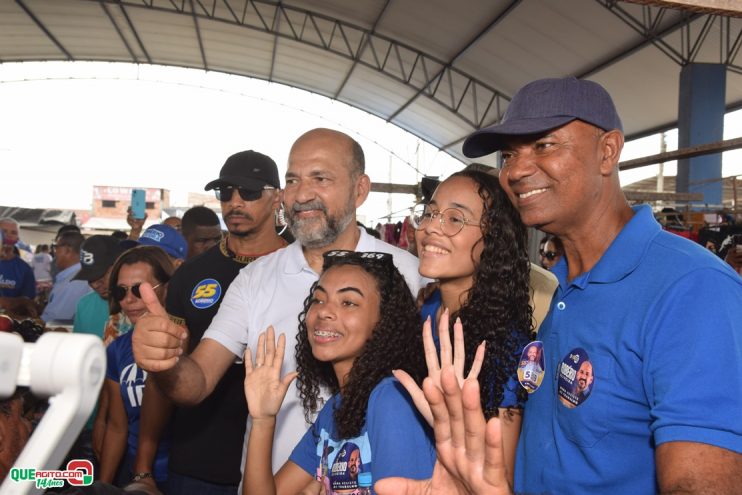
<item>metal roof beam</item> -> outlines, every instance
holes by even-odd
[[[22,0],[16,0],[16,2],[32,20],[44,33],[52,42],[69,60],[73,61],[75,60],[71,53],[65,48],[49,30]]]
[[[710,14],[702,14],[686,10],[681,20],[658,32],[659,19],[667,9],[663,7],[653,7],[649,5],[642,5],[643,20],[638,19],[617,4],[616,0],[595,0],[601,5],[614,14],[623,22],[644,37],[643,41],[576,76],[580,78],[588,77],[620,61],[638,51],[652,44],[676,63],[681,66],[694,62],[707,38],[715,22],[719,21],[722,34],[720,39],[721,49],[721,62],[729,66],[737,55],[739,51],[740,36],[742,32],[742,25],[735,40],[731,40],[732,23],[729,17]],[[675,47],[665,40],[667,36],[682,28],[680,47]],[[691,25],[700,18],[705,18],[699,32],[694,35],[691,30]],[[652,20],[652,12],[657,10],[657,16]],[[646,3],[641,1],[631,3]]]
[[[628,170],[654,164],[705,155],[724,152],[742,148],[742,138],[731,139],[683,148],[673,151],[666,152],[626,161],[619,162],[619,170]]]
[[[663,11],[668,9],[656,8],[658,12],[652,21],[651,7],[646,5],[642,7],[644,19],[640,20],[631,15],[623,9],[617,8],[615,0],[595,0],[644,37],[641,42],[619,53],[576,75],[579,78],[587,78],[617,63],[650,45],[654,45],[676,63],[682,65],[694,62],[707,38],[715,22],[719,21],[722,34],[720,39],[721,49],[720,61],[725,64],[730,72],[738,72],[738,67],[733,63],[739,52],[742,45],[742,24],[738,29],[735,36],[732,18],[686,11],[682,19],[657,32],[658,22]],[[679,48],[672,46],[663,39],[680,29],[683,29]],[[698,33],[694,37],[691,31],[691,24],[702,18],[706,18]]]
[[[214,9],[206,9],[194,15],[199,18],[255,30],[319,48],[330,52],[382,73],[388,77],[412,88],[431,99],[474,128],[478,128],[488,116],[486,112],[482,113],[479,108],[500,108],[501,101],[507,101],[508,97],[494,88],[462,71],[450,66],[456,58],[446,62],[390,38],[329,16],[267,0],[246,0],[241,19],[225,0],[219,0],[227,7],[218,12]],[[179,3],[156,3],[151,0],[86,0],[101,2],[119,6],[122,10],[134,8],[193,16],[194,12],[189,12]],[[438,85],[443,74],[457,81],[467,93],[451,95],[447,88],[439,91]],[[262,6],[264,11],[269,10],[282,17],[280,24],[266,20],[257,6]],[[466,46],[461,49],[458,56],[487,32],[486,28]],[[522,0],[514,0],[506,10],[498,16],[499,20]],[[461,104],[463,98],[477,98],[473,105],[465,107]],[[374,56],[364,59],[361,54],[369,52]],[[255,16],[246,15],[248,8],[255,12]],[[497,24],[497,19],[490,23],[490,28]],[[442,76],[426,77],[437,72]],[[426,76],[414,78],[417,73]],[[144,48],[138,36],[139,45]],[[357,47],[353,40],[359,40]],[[328,37],[328,28],[332,31]],[[152,63],[148,55],[147,62]]]
[[[633,54],[643,49],[675,31],[684,27],[700,17],[700,14],[691,14],[659,32],[648,30],[646,32],[638,31],[642,35],[644,39],[635,45],[603,61],[575,76],[580,79],[589,77],[623,60]],[[612,9],[613,2],[606,0],[596,0],[596,2],[615,14]],[[636,30],[636,25],[628,24]],[[622,17],[618,16],[622,21],[627,22]]]
[[[190,0],[190,4],[194,26],[195,31],[203,64],[204,70],[208,71],[209,69],[208,64],[205,53],[205,50],[202,38],[198,21],[198,17],[195,8],[194,4],[194,0]],[[212,17],[215,9],[213,8],[211,13]],[[206,10],[200,2],[199,1],[199,5]],[[215,8],[215,2],[214,5]]]
[[[395,118],[420,96],[423,92],[427,90],[433,82],[437,80],[437,85],[440,85],[440,80],[446,71],[450,70],[454,62],[479,41],[482,37],[488,33],[503,20],[517,7],[521,0],[512,0],[510,4],[489,23],[473,38],[460,49],[444,66],[439,72],[435,75],[409,99],[392,114],[386,121],[390,122]]]
[[[138,57],[136,55],[128,42],[124,36],[120,28],[116,22],[108,7],[105,3],[101,2],[99,4],[110,21],[131,57],[134,63],[139,63]]]
[[[273,78],[275,67],[275,63],[277,54],[277,50],[279,38],[278,33],[280,29],[280,15],[274,15],[274,20],[272,28],[272,31],[276,33],[274,37],[274,41],[272,49],[271,64],[268,80],[273,83]],[[276,11],[278,11],[278,5]]]
[[[334,99],[337,99],[353,73],[363,52],[368,45],[368,41],[371,35],[375,33],[377,26],[387,9],[391,1],[392,0],[386,0],[367,35],[364,36],[364,40],[355,58],[354,59],[350,68],[347,72],[343,80],[333,96]]]
[[[126,10],[122,2],[109,2],[107,3],[113,3],[118,5],[125,19],[140,48],[144,54],[146,59],[149,64],[153,63],[151,58],[143,43]]]

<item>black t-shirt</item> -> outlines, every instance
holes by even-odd
[[[247,408],[244,393],[244,364],[232,364],[210,396],[194,407],[177,407],[174,414],[172,443],[169,459],[169,469],[179,474],[218,484],[237,485],[241,480],[241,459],[247,414]],[[193,351],[214,317],[229,286],[238,274],[253,258],[235,256],[226,249],[226,239],[204,253],[183,263],[174,274],[169,284],[165,308],[173,320],[187,327],[190,335],[189,352]]]

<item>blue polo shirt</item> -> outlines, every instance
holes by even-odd
[[[40,318],[46,322],[57,320],[60,321],[73,320],[76,308],[80,298],[92,291],[87,282],[83,280],[73,280],[73,277],[80,271],[81,267],[80,262],[63,270],[57,274],[50,294],[48,303],[45,308]]]
[[[563,258],[553,270],[560,283],[539,335],[544,344],[546,376],[541,387],[528,398],[518,447],[515,472],[515,491],[530,493],[577,494],[613,493],[628,494],[656,494],[655,446],[670,441],[700,442],[742,453],[742,302],[742,279],[730,267],[697,244],[662,230],[654,219],[650,207],[641,205],[595,266],[570,282],[567,278],[567,261]]]

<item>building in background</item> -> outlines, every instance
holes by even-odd
[[[129,226],[126,221],[128,209],[131,203],[131,192],[134,187],[107,186],[93,186],[93,195],[91,216],[80,227],[85,231],[109,231],[118,230],[129,231]],[[152,188],[141,188],[146,190],[146,203],[147,225],[160,222],[164,209],[170,208],[170,193],[168,189]]]

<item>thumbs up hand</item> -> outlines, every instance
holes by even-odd
[[[133,355],[138,366],[149,372],[157,372],[169,370],[174,367],[183,351],[184,344],[188,336],[186,329],[171,321],[151,285],[143,282],[140,287],[141,300],[146,304],[147,313],[139,318],[133,331],[132,340]]]

